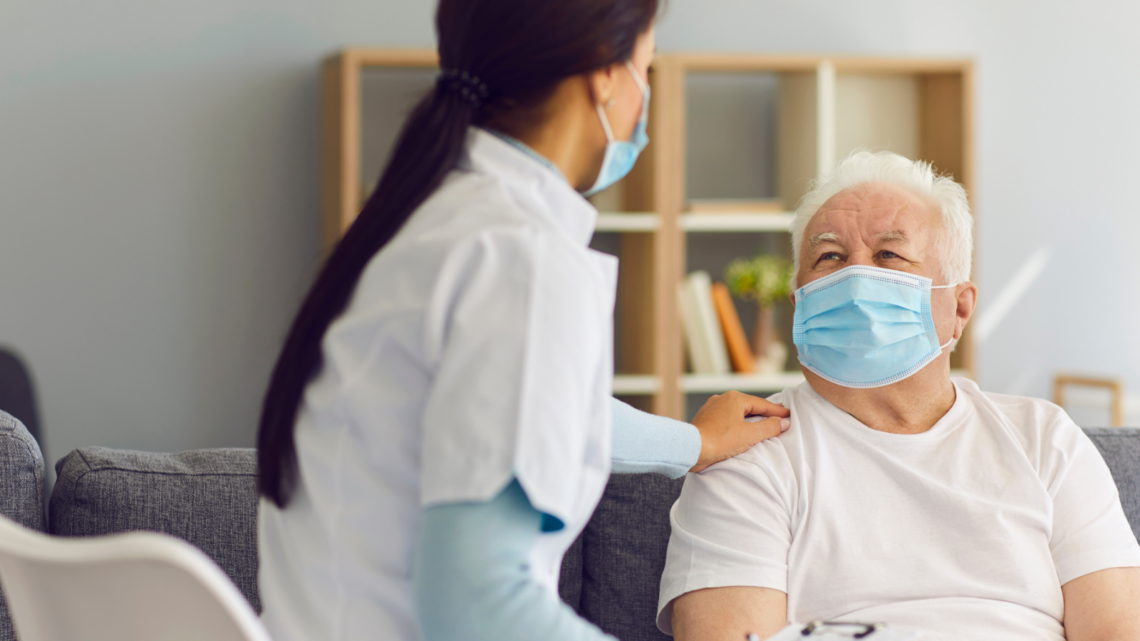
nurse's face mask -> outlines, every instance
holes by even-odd
[[[583,195],[589,197],[612,185],[628,174],[633,167],[640,153],[648,143],[647,126],[650,89],[642,80],[630,61],[626,61],[626,67],[642,94],[643,98],[638,122],[629,141],[616,140],[604,109],[600,103],[595,106],[608,142],[606,147],[602,164],[595,182]]]
[[[931,310],[931,290],[950,288],[956,285],[932,286],[931,279],[899,271],[871,266],[848,266],[796,290],[793,336],[801,365],[829,381],[848,388],[877,388],[906,379],[937,358],[953,341],[940,345]]]

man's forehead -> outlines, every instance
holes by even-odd
[[[811,219],[805,231],[809,239],[828,234],[842,235],[855,232],[864,237],[877,237],[881,240],[901,240],[919,235],[930,224],[930,220],[935,214],[930,205],[914,194],[892,185],[880,184],[867,184],[848,189],[838,193],[825,202]]]

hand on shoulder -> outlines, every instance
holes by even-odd
[[[783,406],[768,400],[734,391],[730,391],[724,394],[712,396],[697,413],[692,422],[701,433],[701,451],[697,464],[691,468],[690,472],[699,472],[714,464],[740,454],[762,441],[781,434],[790,427],[790,411]]]

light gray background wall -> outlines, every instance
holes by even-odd
[[[317,63],[325,54],[347,45],[431,46],[433,0],[206,0],[179,2],[0,0],[0,343],[17,347],[35,367],[51,458],[86,444],[158,450],[253,444],[260,394],[288,321],[318,262]],[[1140,82],[1138,76],[1140,4],[1120,1],[898,0],[672,0],[659,34],[659,49],[971,56],[978,60],[977,205],[980,223],[979,270],[983,309],[1037,250],[1048,247],[1050,261],[1019,303],[979,348],[981,383],[989,390],[1045,396],[1054,369],[1115,372],[1140,386],[1140,336],[1130,331],[1140,312],[1140,270],[1130,250],[1140,232],[1135,185],[1140,174]]]

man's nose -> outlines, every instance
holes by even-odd
[[[864,266],[875,266],[872,253],[868,250],[857,250],[851,252],[848,257],[847,264],[849,266],[857,265]]]

